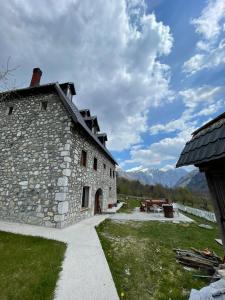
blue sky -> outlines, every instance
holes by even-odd
[[[93,115],[97,115],[101,129],[108,133],[108,147],[122,167],[127,170],[134,168],[173,168],[184,145],[195,129],[224,111],[225,90],[224,85],[225,45],[225,0],[124,0],[116,1],[90,0],[62,0],[58,2],[51,0],[41,0],[37,2],[25,0],[17,0],[1,1],[0,23],[0,53],[1,71],[10,57],[10,67],[18,66],[6,84],[0,85],[1,90],[12,87],[24,87],[29,85],[32,69],[39,66],[43,72],[42,83],[71,81],[75,83],[77,94],[73,101],[80,108],[90,108]]]
[[[196,28],[192,23],[192,19],[198,19],[212,9],[212,1],[197,1],[193,0],[187,1],[183,0],[165,1],[146,1],[147,7],[146,13],[155,14],[157,21],[169,26],[171,35],[173,36],[173,46],[169,55],[159,58],[161,63],[168,65],[170,69],[170,87],[174,93],[174,100],[170,103],[164,103],[156,107],[152,107],[149,111],[148,118],[148,127],[153,129],[155,125],[163,124],[164,125],[174,120],[180,120],[186,109],[180,91],[195,91],[202,88],[202,93],[208,91],[210,97],[206,97],[205,102],[196,107],[194,111],[196,115],[203,109],[208,107],[208,105],[212,105],[212,109],[193,118],[193,122],[186,123],[191,128],[184,133],[186,139],[191,137],[190,133],[196,128],[224,111],[224,92],[222,91],[224,84],[224,62],[221,61],[218,66],[213,66],[203,70],[196,68],[196,73],[184,72],[184,63],[197,54],[203,52],[198,50],[197,45],[200,40],[205,40],[204,33],[200,34],[196,32]],[[166,144],[162,152],[162,159],[158,161],[151,160],[151,151],[148,151],[150,145],[160,151],[161,144],[169,138],[168,148],[173,146],[173,138],[176,143],[177,136],[182,133],[178,125],[172,132],[166,132],[163,128],[155,133],[149,132],[142,133],[142,145],[141,149],[147,151],[146,155],[138,155],[139,150],[133,152],[136,159],[133,159],[129,152],[124,150],[122,154],[114,153],[118,160],[122,160],[122,166],[129,169],[143,167],[172,168],[177,159],[183,144],[178,146],[174,151],[171,159],[164,159],[166,155]],[[216,46],[224,37],[223,27],[224,17],[224,11],[219,22],[221,30],[215,39],[214,35],[208,39],[206,39],[207,43],[215,43]],[[215,18],[219,10],[215,9],[211,13],[211,17]],[[217,1],[217,3],[223,6],[225,1]],[[214,93],[210,94],[210,90],[217,88]],[[209,18],[206,22],[211,26]],[[217,47],[212,47],[212,51]],[[221,105],[217,103],[221,101]]]

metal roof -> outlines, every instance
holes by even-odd
[[[191,140],[187,142],[181,154],[176,166],[177,167],[194,164],[197,165],[221,158],[225,158],[225,114],[223,114],[218,117],[203,126],[194,132]]]

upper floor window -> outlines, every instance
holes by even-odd
[[[112,169],[110,167],[110,177],[112,177]]]
[[[42,101],[41,104],[41,110],[45,110],[46,111],[47,110],[48,102],[46,101]]]
[[[94,158],[93,166],[94,170],[97,170],[97,158]]]
[[[11,115],[13,111],[13,107],[8,107],[7,110],[7,114],[10,115]]]
[[[87,163],[87,152],[83,150],[82,149],[81,156],[81,165],[85,167],[86,167]]]
[[[106,168],[106,164],[104,162],[103,167],[105,170]]]
[[[113,178],[115,178],[115,171],[113,171]]]
[[[84,188],[83,186],[82,197],[82,208],[87,208],[89,205],[89,190],[90,188],[86,186]]]

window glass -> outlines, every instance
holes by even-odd
[[[97,170],[97,158],[94,158],[94,161],[93,166],[94,170]]]
[[[85,167],[86,167],[87,163],[87,152],[83,150],[82,149],[81,158],[81,165]]]
[[[85,187],[87,186],[83,187],[82,196],[82,208],[87,208],[89,204],[89,187]]]

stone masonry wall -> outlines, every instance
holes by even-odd
[[[102,190],[101,206],[103,211],[107,209],[109,203],[114,203],[117,201],[116,178],[115,166],[99,148],[93,144],[93,143],[82,131],[76,124],[69,122],[67,128],[70,128],[71,134],[71,138],[65,142],[69,145],[70,143],[70,153],[71,161],[70,168],[67,175],[68,181],[68,195],[63,194],[63,198],[68,200],[68,212],[63,216],[62,225],[63,226],[77,222],[86,217],[94,214],[95,195],[98,188]],[[90,188],[89,199],[89,204],[87,208],[81,208],[83,186]],[[87,152],[87,166],[85,167],[81,165],[81,153],[83,149]],[[97,158],[97,171],[93,169],[93,164],[94,158]],[[112,171],[112,175],[110,178],[110,167]],[[114,171],[114,177],[112,176]]]
[[[0,125],[0,218],[6,220],[48,226],[57,227],[61,217],[60,212],[62,205],[61,201],[58,201],[55,194],[64,191],[63,187],[57,185],[59,180],[63,175],[63,169],[61,166],[65,161],[65,157],[58,155],[61,151],[66,150],[64,131],[65,130],[68,118],[65,110],[58,97],[54,94],[44,95],[0,102],[0,115],[1,113]],[[48,101],[47,111],[39,109],[41,101]],[[11,115],[7,115],[8,107],[13,107],[13,111]]]
[[[107,208],[108,203],[116,202],[116,178],[109,176],[109,168],[115,169],[114,165],[107,158],[82,132],[78,127],[71,131],[72,124],[68,115],[57,95],[53,94],[39,95],[13,100],[0,102],[0,187],[0,219],[11,221],[62,228],[94,213],[94,197],[97,189],[101,188],[103,192],[103,208]],[[81,203],[83,186],[90,186],[89,208],[81,210]],[[81,149],[88,150],[87,168],[80,166]],[[98,171],[93,170],[93,157],[98,158]],[[41,101],[48,101],[47,110],[40,110]],[[12,114],[8,115],[9,106],[14,108]],[[106,165],[106,169],[103,168],[103,161]]]

